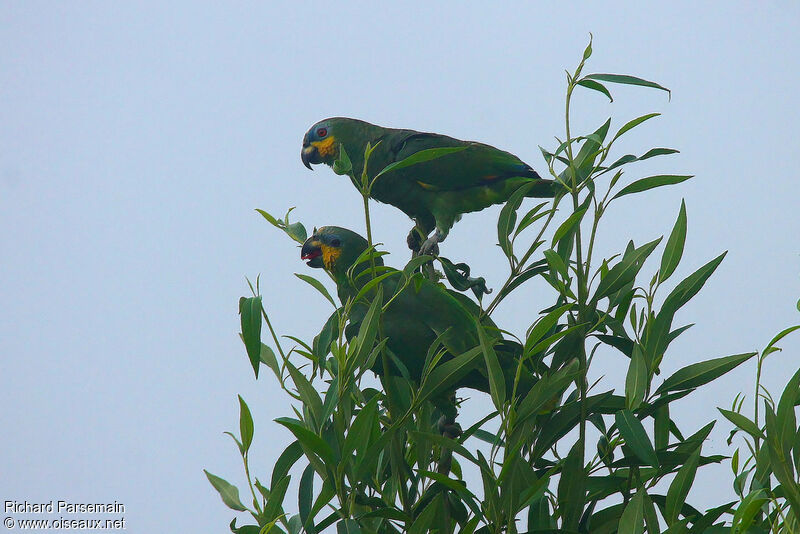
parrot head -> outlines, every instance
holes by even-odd
[[[339,119],[333,118],[323,120],[315,124],[304,136],[301,157],[303,163],[308,169],[312,169],[311,164],[325,163],[331,165],[337,156],[338,150],[338,143],[335,135],[336,125]]]
[[[301,250],[301,259],[306,260],[308,265],[315,268],[323,268],[333,274],[343,274],[368,247],[367,240],[358,234],[347,229],[334,226],[326,226],[315,230],[313,234],[304,243]]]

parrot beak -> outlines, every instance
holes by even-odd
[[[323,267],[322,258],[321,259],[322,253],[319,240],[314,236],[310,236],[304,243],[301,250],[301,259],[306,260],[308,266],[316,268]]]
[[[305,146],[300,154],[300,159],[303,160],[303,164],[309,169],[313,171],[315,169],[311,165],[311,158],[313,153],[318,150],[312,146]]]

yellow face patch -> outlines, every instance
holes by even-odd
[[[328,246],[324,244],[320,244],[320,248],[322,252],[323,263],[328,271],[333,270],[334,264],[341,254],[341,248],[337,248]]]
[[[335,146],[334,144],[335,138],[333,135],[329,135],[325,140],[313,142],[310,144],[316,148],[320,156],[325,157],[330,155],[334,155],[335,151]]]

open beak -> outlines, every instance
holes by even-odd
[[[319,241],[313,236],[304,241],[301,251],[301,259],[307,261],[307,265],[311,267],[323,267],[321,259],[322,253]]]
[[[301,152],[301,159],[303,163],[308,169],[313,170],[311,163],[319,163],[319,159],[318,154],[316,147],[309,145],[304,145]]]

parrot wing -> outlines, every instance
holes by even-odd
[[[464,141],[443,135],[410,131],[403,131],[391,138],[394,161],[400,161],[424,150],[443,148],[461,148],[461,150],[390,172],[400,174],[406,179],[413,180],[426,189],[434,191],[455,191],[488,185],[513,177],[539,178],[538,174],[528,165],[512,154],[488,145],[476,142]]]

